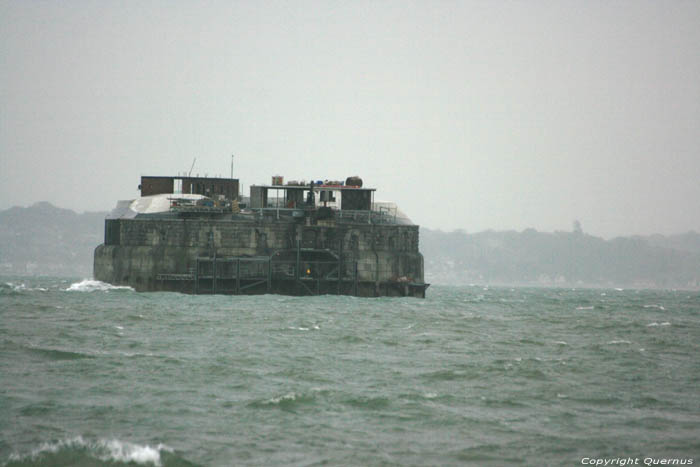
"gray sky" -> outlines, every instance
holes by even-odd
[[[605,236],[700,231],[700,2],[696,1],[418,1],[153,2],[48,1],[0,1],[0,209],[44,200],[79,211],[112,209],[118,199],[135,198],[140,175],[172,175],[188,170],[197,156],[194,173],[229,176],[231,154],[235,154],[235,174],[245,186],[267,182],[276,173],[288,179],[338,179],[357,174],[378,190],[377,199],[395,201],[416,222],[430,228],[467,230],[506,229],[570,230],[575,218],[587,233]]]

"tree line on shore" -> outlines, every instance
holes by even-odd
[[[693,232],[668,236],[659,235],[619,237],[608,240],[587,234],[579,228],[569,232],[539,232],[533,229],[521,231],[487,231],[471,234],[462,231],[446,232],[421,228],[420,242],[425,261],[426,279],[441,283],[455,284],[474,283],[485,284],[649,288],[700,288],[700,234]]]

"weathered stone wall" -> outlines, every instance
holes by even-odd
[[[120,231],[119,244],[123,246],[157,246],[210,247],[212,239],[215,248],[253,249],[278,249],[295,248],[297,238],[301,238],[306,248],[326,248],[337,250],[341,240],[343,244],[343,250],[368,250],[408,252],[418,252],[418,226],[357,224],[319,225],[304,225],[292,222],[276,221],[188,220],[123,219],[118,221]]]
[[[298,242],[303,249],[328,249],[340,255],[346,262],[357,261],[358,281],[378,283],[404,277],[419,282],[423,282],[423,258],[418,249],[418,226],[359,224],[337,224],[328,221],[322,225],[309,225],[291,220],[264,220],[150,219],[120,219],[119,224],[119,244],[99,245],[95,252],[94,273],[96,279],[117,284],[128,284],[140,290],[154,290],[157,274],[187,274],[194,268],[197,257],[210,256],[216,253],[217,257],[246,256],[269,256],[283,250],[295,250]]]
[[[278,249],[289,248],[288,233],[292,224],[283,222],[273,223],[221,220],[161,220],[139,219],[123,219],[119,221],[120,226],[119,245],[124,246],[145,246],[192,247],[201,249],[205,252],[212,248],[237,250],[242,254],[264,254],[265,249]]]

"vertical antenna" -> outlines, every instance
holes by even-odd
[[[234,160],[234,156],[232,153],[231,158],[231,177],[229,178],[233,179],[233,168]]]
[[[196,156],[193,161],[192,165],[188,174],[188,177],[190,177],[196,161]]]

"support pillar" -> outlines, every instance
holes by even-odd
[[[199,266],[200,268],[199,262],[199,258],[197,258],[195,263],[194,280],[194,294],[198,294],[199,292]]]
[[[236,285],[235,289],[236,295],[240,295],[240,259],[236,259]]]
[[[217,269],[216,254],[215,252],[212,261],[212,294],[216,294],[217,288]]]
[[[271,265],[271,256],[268,260],[267,275],[267,292],[270,293],[271,291],[272,272]]]

